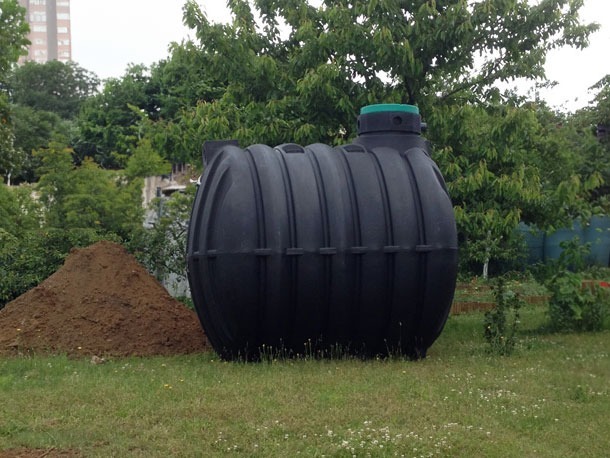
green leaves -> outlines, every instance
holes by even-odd
[[[526,0],[444,1],[416,0],[325,1],[316,9],[303,0],[258,0],[249,6],[240,1],[230,2],[234,20],[228,25],[211,24],[189,3],[189,22],[197,31],[201,60],[225,87],[223,95],[185,109],[168,127],[173,142],[186,155],[190,147],[198,161],[199,147],[206,139],[235,138],[243,144],[297,142],[305,144],[318,141],[331,144],[342,143],[353,137],[358,108],[371,102],[416,102],[429,121],[429,135],[437,148],[435,156],[446,179],[455,207],[464,260],[481,262],[514,258],[517,247],[512,233],[521,219],[544,226],[586,211],[586,194],[600,184],[597,174],[590,171],[574,182],[577,173],[573,140],[534,106],[514,107],[494,83],[519,78],[540,78],[547,50],[562,43],[576,45],[594,29],[587,26],[567,40],[561,33],[580,24],[576,9],[566,8],[567,0],[546,0],[532,6]],[[286,26],[281,34],[277,24],[284,22]],[[258,10],[262,23],[253,20]]]
[[[512,354],[517,343],[517,338],[516,333],[520,323],[520,310],[523,306],[524,302],[517,293],[507,288],[505,279],[499,276],[494,287],[495,308],[485,313],[484,322],[484,336],[489,346],[489,352],[495,355],[508,356]]]
[[[160,156],[159,153],[152,148],[150,140],[143,138],[138,144],[134,152],[127,161],[127,165],[125,169],[125,174],[129,181],[138,178],[144,178],[148,176],[162,175],[171,172],[171,164]]]
[[[431,138],[439,147],[434,157],[445,177],[454,206],[461,246],[461,258],[464,263],[514,259],[517,248],[514,231],[520,220],[544,228],[552,226],[560,227],[576,216],[590,214],[592,209],[587,197],[589,193],[601,185],[600,174],[594,171],[582,177],[573,164],[573,158],[578,147],[571,140],[572,131],[566,128],[559,128],[556,119],[546,117],[547,111],[534,105],[516,107],[491,105],[487,107],[466,105],[461,107],[449,107],[437,108],[429,120]],[[562,174],[554,174],[555,168]]]
[[[0,81],[4,81],[5,76],[21,55],[27,55],[27,46],[29,42],[27,35],[29,31],[29,27],[25,19],[25,9],[19,5],[18,0],[3,0],[0,6]]]
[[[130,243],[135,249],[138,260],[161,281],[173,278],[178,283],[187,281],[186,272],[186,246],[188,223],[196,189],[195,185],[189,185],[184,192],[176,192],[169,198],[155,199],[151,204],[150,209],[158,210],[158,219],[154,222],[153,226],[140,234],[141,238]]]
[[[93,229],[75,228],[43,228],[21,231],[16,235],[8,234],[0,227],[0,282],[0,309],[7,303],[37,285],[53,273],[62,263],[69,251],[74,247],[84,247],[102,239],[114,239],[108,235],[101,237],[99,233]]]
[[[39,202],[33,198],[34,189],[30,186],[22,186],[15,188],[11,188],[0,182],[0,230],[4,231],[6,235],[18,236],[21,231],[38,229],[41,225],[42,221],[42,210]]]
[[[42,157],[41,177],[37,189],[46,211],[46,227],[68,230],[73,229],[82,229],[91,230],[99,234],[108,234],[128,239],[134,230],[140,229],[143,216],[141,205],[141,189],[139,183],[133,184],[125,183],[115,172],[103,170],[89,158],[79,167],[75,167],[72,162],[71,150],[55,146],[37,153]]]
[[[55,60],[41,64],[34,62],[27,62],[15,69],[9,81],[11,100],[14,104],[25,106],[38,110],[54,113],[65,119],[72,119],[76,117],[84,100],[97,93],[97,88],[100,82],[97,76],[72,62],[64,63]]]
[[[69,65],[24,66],[15,76],[15,101],[33,107],[36,116],[21,107],[12,120],[7,105],[0,96],[0,167],[5,175],[29,169],[20,176],[34,179],[33,168],[40,164],[40,190],[50,226],[111,231],[126,237],[133,229],[120,213],[139,218],[128,206],[136,192],[128,182],[147,174],[162,172],[169,162],[199,163],[202,142],[213,139],[236,139],[243,145],[258,143],[345,143],[355,136],[358,108],[371,103],[416,103],[430,125],[427,135],[437,148],[434,157],[444,175],[455,207],[463,259],[468,264],[515,258],[516,247],[512,233],[520,220],[546,228],[594,211],[592,200],[604,205],[602,180],[610,180],[606,151],[588,134],[596,123],[609,123],[607,80],[600,82],[597,109],[583,114],[574,125],[540,105],[526,104],[496,87],[497,81],[544,78],[543,64],[548,50],[561,45],[582,46],[596,26],[581,23],[577,13],[582,1],[542,0],[533,4],[525,0],[327,0],[315,7],[304,0],[231,0],[232,21],[228,24],[211,24],[194,0],[184,4],[184,22],[195,32],[196,40],[172,44],[170,57],[149,67],[132,65],[122,78],[106,80],[101,93],[93,95],[87,73]],[[3,16],[13,5],[13,29],[3,28],[0,34],[18,32],[22,20],[13,1],[3,2]],[[80,111],[75,124],[61,122],[41,111],[51,104],[61,116],[72,117],[78,104]],[[44,82],[52,82],[64,101],[79,102],[65,107],[43,91]],[[126,166],[127,181],[100,168],[115,169]],[[0,47],[0,69],[3,57],[15,57],[15,48]],[[31,158],[22,152],[42,148],[46,152]],[[60,135],[64,141],[48,145]],[[63,149],[69,140],[73,149]]]
[[[601,287],[598,282],[586,282],[584,276],[581,271],[585,264],[585,257],[589,254],[590,246],[580,244],[579,239],[560,243],[563,250],[555,267],[555,273],[547,283],[547,287],[551,293],[551,297],[549,301],[549,315],[552,329],[556,331],[598,331],[604,328],[604,322],[610,311],[610,293],[607,288]]]
[[[52,205],[62,206],[66,223],[58,227],[51,226],[48,221],[56,221],[57,217],[51,214],[48,218],[39,200],[34,197],[37,188],[24,185],[12,189],[0,182],[0,308],[18,296],[39,283],[55,271],[71,248],[77,246],[85,246],[103,238],[116,240],[117,236],[109,233],[97,224],[87,224],[93,219],[99,219],[94,209],[99,201],[104,201],[94,183],[90,183],[92,193],[79,198],[74,190],[73,194],[61,196],[57,190],[67,188],[61,185],[61,159],[59,156],[43,161],[51,174],[52,163],[55,163],[55,174],[46,181],[46,186],[52,187],[56,190],[53,195],[58,201],[52,201]],[[128,212],[123,218],[134,218],[133,212]],[[68,173],[66,179],[74,180],[74,176]],[[88,173],[85,179],[96,179]],[[51,196],[46,194],[47,204]],[[121,210],[117,207],[116,211],[125,211],[124,206]],[[50,191],[42,189],[43,194]],[[60,211],[56,209],[52,213]]]

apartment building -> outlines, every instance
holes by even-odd
[[[26,9],[26,19],[30,27],[30,33],[28,37],[31,43],[28,56],[24,56],[20,59],[20,63],[27,61],[42,63],[53,60],[57,60],[65,63],[71,60],[70,1],[66,0],[19,0],[20,4]]]

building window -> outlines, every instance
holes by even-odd
[[[63,1],[57,1],[57,6],[64,6],[69,7],[69,1],[65,1],[65,0]]]
[[[35,45],[43,45],[45,44],[45,40],[41,38],[37,38],[33,40]]]
[[[47,29],[46,25],[33,25],[32,29],[34,33],[35,32],[46,32],[47,30]]]
[[[57,27],[57,33],[68,33],[68,28],[66,27]]]
[[[46,13],[42,12],[34,12],[30,14],[30,22],[46,22]]]
[[[57,15],[57,19],[60,20],[69,20],[70,18],[70,17],[69,13],[58,13]]]
[[[58,41],[58,45],[61,46],[63,45],[66,46],[70,45],[70,40],[68,39],[61,39],[59,40]]]
[[[46,5],[46,0],[30,0],[30,5]]]

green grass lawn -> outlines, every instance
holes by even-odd
[[[346,456],[575,457],[603,457],[610,456],[610,331],[588,334],[545,334],[538,331],[545,320],[544,308],[529,306],[523,310],[519,347],[512,357],[489,356],[482,334],[483,314],[475,313],[451,317],[444,331],[424,361],[380,360],[363,361],[350,359],[282,361],[249,364],[220,362],[213,354],[173,357],[114,359],[97,366],[86,360],[42,356],[0,359],[0,450],[30,449],[76,452],[83,456],[187,456]]]

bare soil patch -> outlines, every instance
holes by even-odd
[[[47,353],[59,353],[74,356],[143,356],[184,354],[200,352],[210,348],[195,312],[170,296],[163,286],[152,276],[119,244],[103,241],[82,249],[76,249],[71,252],[60,269],[40,284],[8,304],[0,312],[0,354]]]

